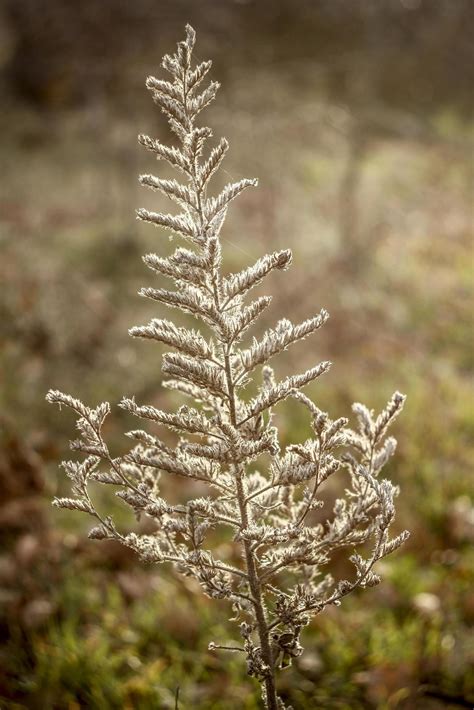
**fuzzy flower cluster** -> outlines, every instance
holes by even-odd
[[[240,652],[246,657],[248,673],[261,683],[264,706],[272,710],[285,708],[276,691],[276,673],[303,652],[299,636],[311,617],[336,604],[356,588],[379,584],[375,563],[399,547],[409,535],[390,536],[398,488],[378,476],[395,449],[395,439],[386,437],[387,429],[403,408],[404,396],[396,392],[378,416],[361,404],[353,405],[358,428],[350,429],[346,418],[332,420],[300,390],[327,372],[331,363],[322,362],[304,372],[278,380],[268,363],[274,356],[318,331],[329,317],[325,310],[297,325],[284,318],[253,341],[245,343],[247,333],[270,303],[270,297],[249,298],[251,290],[274,270],[286,271],[292,261],[289,249],[268,254],[238,273],[223,274],[220,233],[231,201],[258,182],[249,178],[227,185],[216,197],[208,194],[210,180],[219,168],[229,147],[224,137],[208,152],[205,145],[212,137],[211,128],[196,126],[197,115],[214,99],[219,85],[213,81],[201,88],[212,62],[204,61],[193,67],[191,60],[196,35],[189,25],[176,53],[161,62],[171,79],[147,78],[147,88],[167,118],[179,145],[171,147],[141,134],[139,140],[158,160],[166,162],[179,172],[181,180],[141,175],[140,184],[164,194],[179,208],[173,215],[138,209],[138,218],[179,235],[188,243],[166,258],[151,253],[143,258],[148,268],[171,281],[171,288],[143,288],[140,295],[192,315],[199,321],[199,330],[176,326],[172,321],[161,317],[129,331],[135,337],[156,341],[172,349],[163,356],[164,385],[182,394],[189,401],[172,414],[125,397],[119,406],[150,426],[131,430],[127,435],[133,442],[127,454],[114,458],[101,432],[110,409],[107,403],[91,409],[71,396],[51,390],[47,401],[72,409],[78,417],[79,438],[70,444],[86,458],[62,463],[72,483],[71,497],[55,499],[56,506],[86,513],[96,521],[88,536],[94,539],[113,539],[136,551],[147,562],[173,564],[178,572],[195,577],[209,597],[229,601],[239,626],[240,640],[230,644],[211,643],[211,648]],[[126,505],[152,521],[151,532],[123,531],[94,505],[88,483],[109,484]],[[312,428],[312,438],[282,450],[271,413],[286,398],[294,398],[306,409]],[[207,495],[178,504],[169,503],[159,494],[162,473],[201,483]],[[350,484],[325,519],[321,512],[320,487],[342,468],[348,472]],[[233,541],[229,559],[219,559],[207,541],[216,528],[225,528]],[[334,554],[347,550],[354,573],[336,581],[327,570]],[[174,449],[158,437],[161,426],[172,430],[180,436]],[[249,400],[244,391],[259,367],[255,397]]]

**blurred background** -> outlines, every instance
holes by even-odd
[[[309,392],[334,417],[347,414],[353,400],[380,409],[396,388],[408,394],[406,409],[394,428],[400,446],[387,474],[402,487],[397,525],[413,532],[407,547],[379,566],[384,584],[347,599],[341,608],[320,615],[304,634],[305,655],[281,675],[282,696],[296,708],[435,708],[473,707],[474,513],[469,465],[473,458],[473,253],[472,248],[474,8],[473,0],[133,0],[43,0],[4,0],[0,5],[0,134],[3,177],[0,187],[0,486],[0,707],[5,708],[174,708],[178,686],[182,709],[259,708],[259,690],[246,678],[241,659],[207,653],[208,641],[231,637],[228,607],[195,594],[193,583],[141,564],[123,548],[87,540],[88,519],[50,508],[53,494],[67,495],[68,485],[56,463],[68,454],[68,437],[74,438],[73,420],[43,402],[48,387],[58,388],[94,405],[105,399],[117,403],[124,394],[166,409],[176,403],[160,386],[160,349],[128,337],[127,329],[163,312],[135,295],[139,286],[157,284],[139,258],[144,252],[172,250],[166,235],[134,220],[137,206],[166,206],[137,185],[139,172],[165,173],[136,142],[138,132],[169,140],[167,128],[143,84],[148,73],[159,74],[160,57],[183,38],[186,21],[198,30],[197,59],[213,58],[213,78],[223,82],[217,102],[202,115],[217,136],[226,135],[231,145],[221,180],[259,176],[261,185],[231,206],[224,234],[226,267],[236,271],[266,251],[291,247],[295,257],[291,272],[273,278],[268,325],[283,316],[303,320],[326,306],[332,317],[322,332],[274,363],[281,376],[328,357],[335,365]],[[300,409],[287,404],[277,415],[284,443],[304,439],[308,426]],[[122,452],[129,419],[116,409],[106,432],[113,447]],[[117,503],[104,496],[104,506],[124,515]]]

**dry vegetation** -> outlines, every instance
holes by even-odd
[[[214,115],[215,134],[226,133],[232,146],[226,167],[232,178],[258,174],[261,188],[237,207],[223,237],[232,268],[237,269],[266,251],[282,249],[291,241],[295,259],[290,278],[270,284],[275,297],[268,324],[283,312],[296,321],[322,304],[333,316],[316,343],[284,356],[279,372],[287,374],[321,358],[336,361],[331,380],[319,382],[311,393],[322,409],[343,414],[355,398],[379,409],[395,386],[408,394],[407,408],[395,428],[400,447],[388,475],[405,489],[398,525],[413,532],[405,554],[386,562],[384,585],[348,601],[345,609],[316,619],[306,639],[307,655],[282,674],[281,694],[297,708],[470,707],[474,699],[473,650],[469,633],[474,617],[472,540],[474,523],[469,470],[473,455],[472,358],[472,167],[470,159],[472,125],[459,102],[454,74],[429,106],[376,100],[370,76],[361,84],[364,101],[351,99],[329,82],[326,62],[292,63],[271,55],[272,49],[249,71],[244,62],[228,68],[223,98]],[[70,426],[42,402],[51,384],[89,401],[119,400],[125,391],[166,410],[175,400],[156,386],[158,365],[155,350],[125,337],[128,328],[155,315],[154,306],[134,297],[144,278],[140,255],[155,248],[156,235],[134,222],[133,210],[140,201],[134,176],[143,170],[142,156],[135,142],[137,129],[156,135],[155,118],[140,104],[121,112],[124,91],[118,96],[53,110],[10,99],[1,114],[2,156],[7,179],[0,188],[1,250],[1,400],[0,481],[5,492],[0,511],[2,529],[0,698],[2,707],[174,708],[176,687],[180,686],[180,708],[258,708],[259,694],[249,689],[239,662],[201,652],[210,640],[228,635],[226,609],[215,612],[213,601],[196,608],[191,581],[170,581],[111,544],[107,550],[84,541],[83,523],[50,508],[50,497],[67,491],[56,465]],[[285,442],[306,437],[306,423],[292,403],[278,417]],[[138,79],[154,65],[144,58],[134,72],[133,96],[143,93]],[[106,434],[120,447],[125,423],[119,418]],[[436,25],[440,37],[450,23]],[[166,40],[152,54],[161,57]]]

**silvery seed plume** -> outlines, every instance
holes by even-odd
[[[144,287],[140,295],[157,302],[157,316],[150,323],[130,329],[133,337],[156,341],[173,350],[163,355],[164,385],[184,395],[185,403],[173,414],[125,397],[119,405],[144,424],[127,433],[133,444],[125,456],[112,455],[101,431],[111,408],[106,402],[92,409],[71,396],[51,389],[46,400],[73,410],[77,416],[78,437],[70,446],[86,457],[62,464],[72,482],[71,497],[54,499],[55,506],[83,512],[94,518],[90,538],[118,540],[148,562],[173,564],[178,572],[196,578],[207,596],[231,605],[240,641],[211,644],[211,649],[243,653],[249,674],[261,684],[263,703],[270,710],[285,708],[276,691],[276,673],[304,651],[299,636],[312,617],[339,603],[357,587],[372,587],[380,582],[375,563],[404,544],[409,532],[390,537],[398,488],[378,475],[395,450],[395,440],[384,435],[401,410],[406,397],[396,392],[378,417],[361,403],[353,406],[357,427],[350,430],[347,418],[332,419],[300,390],[329,371],[330,362],[315,363],[308,371],[278,380],[268,362],[279,353],[316,333],[329,319],[326,310],[298,324],[282,318],[273,327],[249,340],[249,333],[272,300],[266,296],[252,297],[251,290],[275,270],[286,271],[292,262],[289,249],[265,255],[236,274],[223,272],[220,236],[231,202],[258,182],[251,178],[226,185],[218,195],[210,195],[210,179],[219,169],[229,147],[224,137],[211,147],[212,129],[196,125],[200,112],[215,98],[219,85],[213,81],[203,86],[212,62],[191,63],[196,34],[189,24],[175,54],[163,57],[164,79],[149,77],[145,85],[168,121],[177,143],[172,147],[141,134],[138,141],[158,159],[176,169],[176,179],[167,180],[148,174],[140,176],[141,184],[168,197],[177,209],[170,214],[138,209],[137,218],[179,236],[185,241],[168,258],[148,253],[143,261],[154,272],[169,278],[169,288]],[[122,530],[112,518],[98,509],[89,492],[89,482],[112,484],[116,495],[138,515],[153,520],[153,533]],[[271,412],[286,398],[294,398],[305,408],[312,427],[312,439],[281,448]],[[164,474],[201,483],[207,492],[201,497],[172,505],[160,495],[160,476]],[[342,468],[349,472],[350,485],[336,501],[325,522],[315,524],[313,511],[321,509],[320,487]],[[234,551],[230,559],[220,559],[209,545],[209,534],[219,528],[230,530]],[[335,580],[327,570],[333,556],[346,550],[354,572],[346,579]],[[194,328],[176,326],[171,319],[174,308],[194,317]],[[163,427],[180,436],[174,448],[159,439]],[[258,390],[252,399],[245,398],[244,389],[253,377]]]

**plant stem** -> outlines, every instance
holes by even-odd
[[[262,590],[255,557],[250,540],[244,540],[243,544],[249,585],[253,602],[263,663],[268,667],[264,680],[266,695],[266,703],[267,710],[278,710],[278,703],[276,689],[273,656],[269,638],[269,632],[262,595]],[[227,384],[228,398],[230,419],[233,426],[238,429],[236,412],[235,389],[231,364],[232,342],[227,342],[223,349],[224,365]],[[244,466],[235,466],[236,478],[236,489],[242,528],[247,528],[250,522],[247,495],[244,479]],[[218,275],[216,274],[213,280],[214,301],[217,310],[222,313],[222,306],[220,302],[219,293]]]
[[[264,680],[266,691],[266,703],[268,710],[278,710],[273,657],[269,639],[269,633],[261,590],[261,585],[257,570],[255,558],[251,548],[251,542],[245,539],[243,543],[251,593],[254,600],[255,615],[260,643],[262,658],[268,669]],[[247,527],[249,522],[242,468],[239,467],[236,472],[236,481],[237,495],[243,528]]]

